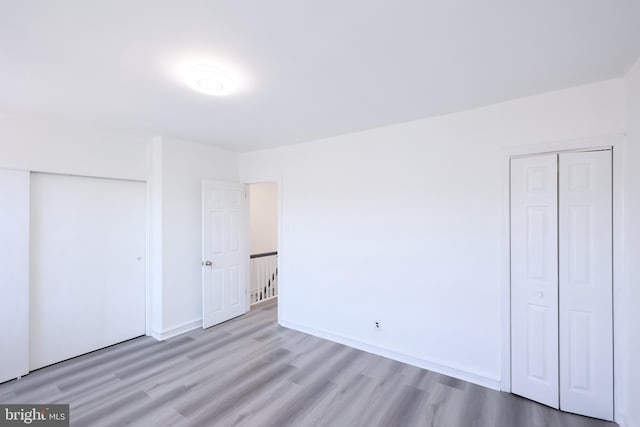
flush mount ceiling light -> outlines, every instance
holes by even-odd
[[[188,68],[185,74],[185,81],[192,89],[205,94],[217,96],[224,96],[230,94],[236,89],[236,85],[234,81],[228,73],[220,68],[205,64],[198,64]]]

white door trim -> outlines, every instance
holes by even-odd
[[[277,263],[278,275],[278,285],[277,296],[278,300],[277,309],[278,324],[281,324],[283,306],[285,299],[285,283],[286,275],[282,267],[284,257],[282,239],[283,226],[282,191],[282,177],[245,177],[242,181],[245,185],[263,183],[275,183],[277,186],[277,245],[278,259]],[[247,231],[249,228],[249,209],[247,209],[246,219]],[[249,275],[247,275],[247,292],[250,293],[250,284]],[[247,299],[247,312],[250,308],[250,299]],[[247,239],[249,239],[249,233],[247,233]],[[250,261],[247,258],[247,263]]]
[[[613,148],[613,271],[614,339],[614,418],[617,422],[623,415],[621,409],[628,406],[624,400],[628,368],[628,341],[626,337],[628,321],[628,311],[624,302],[629,292],[625,274],[624,239],[625,181],[624,161],[626,149],[626,135],[617,134],[581,139],[545,142],[515,147],[503,147],[502,153],[503,161],[503,207],[501,240],[502,256],[501,274],[502,302],[502,333],[501,390],[511,392],[511,341],[510,284],[511,280],[510,263],[510,158],[515,157],[536,155],[555,152],[582,151],[604,148]]]

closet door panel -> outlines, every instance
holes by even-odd
[[[36,369],[145,334],[145,306],[146,276],[145,253],[146,247],[145,186],[142,182],[40,173],[33,173],[31,177],[30,348],[30,370]]]
[[[512,362],[512,392],[555,408],[559,406],[558,388],[558,326],[557,213],[557,154],[511,159],[511,324]]]
[[[612,162],[611,151],[592,151],[594,152],[564,153],[559,155],[559,286],[560,406],[562,410],[609,420],[613,419],[613,334],[612,291]]]
[[[0,383],[28,374],[29,344],[29,171],[23,171],[0,169],[0,326]]]

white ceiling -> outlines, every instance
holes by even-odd
[[[169,135],[243,151],[299,142],[450,112],[623,75],[640,53],[640,8],[638,0],[283,0],[110,0],[98,1],[76,0],[0,0],[0,111],[82,121],[152,135]],[[186,63],[204,60],[223,66],[240,81],[240,91],[227,97],[210,97],[190,90],[179,75]]]

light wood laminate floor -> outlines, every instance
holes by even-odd
[[[206,330],[197,330],[160,343],[149,337],[142,337],[36,371],[18,381],[11,381],[0,385],[0,403],[70,403],[72,425],[81,426],[288,426],[431,426],[462,427],[485,426],[516,427],[539,426],[611,426],[615,424],[557,411],[514,395],[499,392],[374,355],[278,326],[276,322],[276,303],[270,302],[241,317]]]

